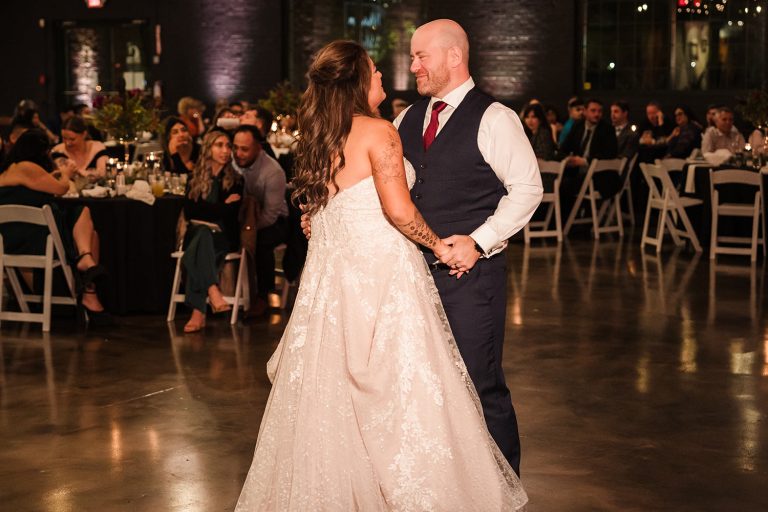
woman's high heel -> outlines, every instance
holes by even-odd
[[[95,290],[84,290],[79,297],[77,306],[82,318],[88,325],[96,327],[107,327],[115,325],[115,322],[113,316],[105,310],[97,311],[89,309],[82,301],[82,295],[87,294],[96,294]]]

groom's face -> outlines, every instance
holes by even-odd
[[[448,49],[440,47],[429,33],[417,31],[411,39],[411,57],[412,61],[410,70],[416,77],[417,89],[420,95],[442,97],[445,88],[450,82],[450,73],[447,63]]]

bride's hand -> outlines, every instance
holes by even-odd
[[[451,247],[441,240],[437,244],[433,249],[433,253],[438,259],[442,261],[443,257],[444,257],[451,251]]]

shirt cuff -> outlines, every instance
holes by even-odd
[[[477,228],[474,232],[469,235],[483,250],[481,257],[489,257],[503,250],[506,246],[506,241],[498,242],[498,237],[491,227],[486,223]]]

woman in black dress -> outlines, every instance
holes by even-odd
[[[63,123],[61,131],[63,142],[55,146],[52,150],[51,156],[53,160],[64,157],[74,162],[78,173],[84,176],[104,177],[106,173],[106,165],[108,158],[107,149],[103,143],[89,138],[88,126],[82,117],[74,116]]]
[[[105,270],[98,263],[98,237],[95,231],[89,209],[85,207],[64,211],[54,201],[54,196],[65,194],[69,189],[71,176],[77,172],[75,166],[71,162],[52,173],[53,163],[48,154],[48,138],[42,130],[32,129],[21,135],[0,168],[0,205],[8,204],[41,207],[47,204],[52,208],[67,256],[67,260],[77,271],[81,304],[88,314],[88,318],[95,323],[108,323],[112,320],[104,310],[96,291],[96,280],[105,275]],[[2,224],[0,228],[6,253],[44,254],[48,232],[47,227],[22,224]]]

